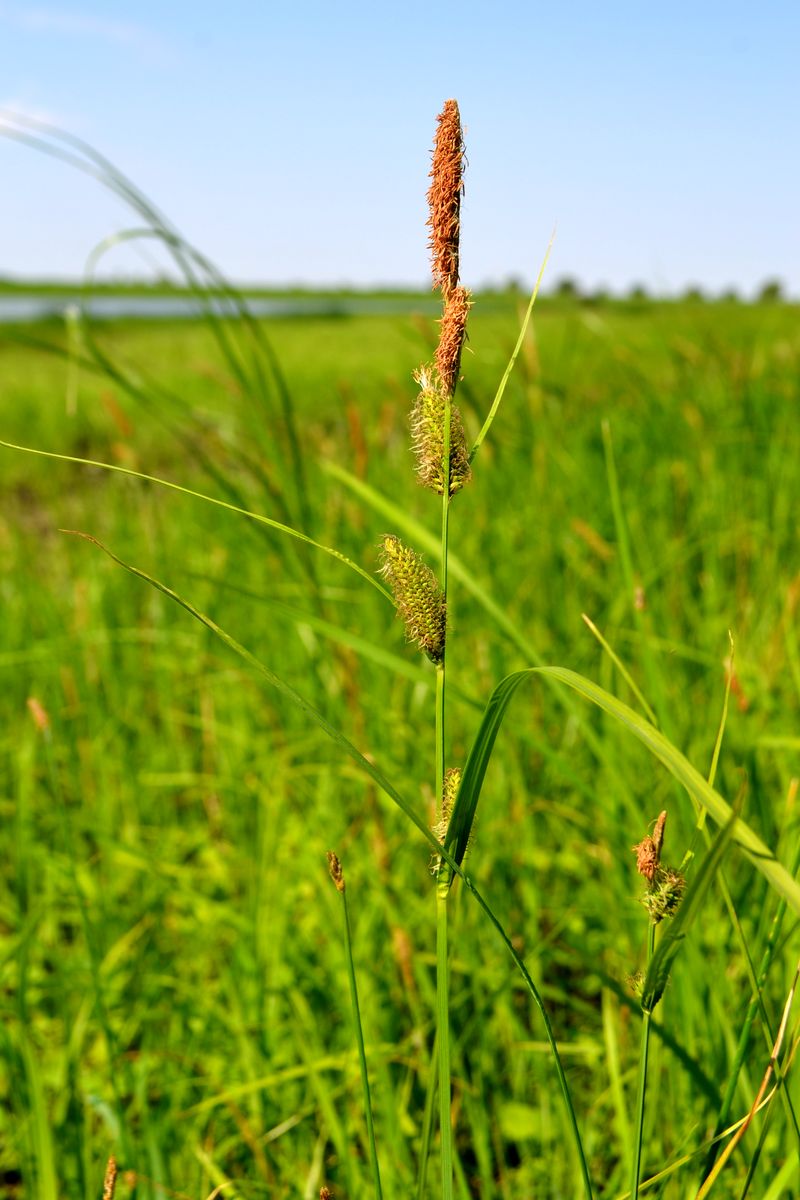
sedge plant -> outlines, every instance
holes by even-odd
[[[397,521],[381,542],[383,583],[352,558],[312,536],[302,464],[294,469],[289,500],[266,471],[264,496],[275,501],[272,517],[255,512],[229,477],[221,499],[118,464],[88,464],[189,493],[194,499],[226,508],[298,552],[286,555],[284,566],[307,580],[317,596],[315,562],[323,553],[372,589],[371,597],[381,604],[393,603],[434,676],[429,772],[438,810],[433,829],[428,814],[343,732],[336,721],[196,605],[162,581],[106,550],[115,563],[181,608],[328,737],[408,820],[432,853],[436,910],[436,995],[435,1044],[441,1168],[440,1196],[449,1200],[460,1172],[451,1106],[449,901],[457,881],[479,908],[510,957],[541,1019],[572,1142],[575,1195],[594,1196],[595,1186],[549,1012],[514,939],[464,866],[484,780],[504,718],[523,685],[540,682],[551,688],[572,716],[581,712],[580,702],[591,702],[664,766],[703,820],[709,816],[719,829],[693,874],[664,936],[650,935],[646,975],[642,984],[643,1048],[636,1122],[636,1150],[631,1189],[636,1196],[639,1180],[648,1049],[653,1010],[663,996],[671,967],[719,872],[725,852],[734,845],[752,863],[788,910],[800,915],[800,887],[772,850],[715,788],[658,728],[648,704],[644,716],[592,681],[566,668],[545,665],[524,631],[506,613],[501,602],[450,552],[450,506],[472,477],[477,456],[490,431],[528,326],[541,275],[532,294],[519,338],[479,432],[471,446],[456,401],[471,296],[459,280],[461,198],[463,189],[464,143],[457,103],[450,99],[439,115],[431,170],[429,227],[434,282],[443,302],[439,338],[432,361],[419,368],[411,426],[419,479],[441,502],[436,536],[334,464],[325,469],[370,506]],[[449,762],[448,702],[455,692],[447,669],[449,584],[452,578],[470,590],[475,601],[531,665],[506,676],[493,690],[479,720],[463,763]],[[273,355],[260,329],[233,300],[233,309],[249,336],[239,345],[209,302],[205,315],[244,392],[258,395],[272,415],[281,414],[285,440],[284,457],[293,462],[299,449],[290,403]],[[90,170],[130,201],[200,292],[199,273],[214,282],[219,279],[204,259],[185,245],[172,226],[100,157],[88,155]],[[341,889],[351,991],[375,1195],[382,1194],[366,1051],[361,1027],[347,909]],[[94,368],[108,373],[130,396],[145,404],[148,390],[119,368],[87,336],[82,352],[73,338],[72,354],[92,351]],[[660,888],[662,819],[642,861]],[[602,738],[578,719],[586,737],[602,757]],[[73,141],[65,149],[73,156],[86,149]],[[208,475],[222,484],[213,462],[207,463]],[[251,455],[240,464],[259,475]],[[424,561],[421,550],[434,558],[434,568]],[[50,454],[83,464],[89,460]]]

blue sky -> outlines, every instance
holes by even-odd
[[[469,163],[463,217],[462,276],[469,285],[534,276],[555,223],[558,231],[548,278],[575,277],[586,287],[626,288],[635,282],[669,293],[695,283],[713,292],[731,286],[750,294],[766,277],[781,277],[792,294],[800,294],[800,157],[797,151],[800,44],[800,6],[796,3],[584,3],[371,3],[174,2],[98,3],[87,0],[0,0],[0,107],[46,118],[89,141],[122,168],[223,271],[237,281],[422,284],[427,278],[424,193],[436,113],[447,96],[459,99],[466,132]],[[0,138],[0,274],[79,275],[92,248],[103,237],[136,222],[99,184],[6,138]],[[149,262],[128,248],[107,259],[108,271],[146,273]]]

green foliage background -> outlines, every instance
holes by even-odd
[[[339,921],[324,852],[334,847],[344,862],[386,1195],[412,1195],[431,1052],[434,1003],[434,892],[428,846],[335,748],[183,612],[59,529],[82,529],[189,598],[325,713],[428,814],[433,812],[432,670],[408,647],[390,606],[343,566],[233,515],[131,478],[1,450],[0,589],[3,604],[0,793],[0,1195],[33,1197],[96,1196],[108,1153],[136,1175],[135,1196],[205,1196],[227,1179],[226,1196],[313,1196],[325,1180],[349,1200],[369,1194],[369,1171]],[[800,768],[797,503],[800,456],[800,313],[795,306],[718,304],[585,305],[543,301],[472,483],[452,504],[451,548],[545,662],[576,669],[637,704],[580,617],[587,612],[629,668],[669,737],[705,775],[721,717],[730,629],[736,640],[735,682],[716,786],[787,864],[795,857],[796,815],[785,803]],[[241,385],[203,323],[112,324],[95,333],[105,354],[135,376],[140,396],[47,347],[65,344],[58,326],[0,334],[3,440],[141,469],[287,519],[372,571],[386,520],[325,467],[336,464],[436,531],[438,509],[414,483],[407,425],[417,367],[437,335],[430,320],[371,317],[273,321],[267,328],[285,376],[305,468],[302,480],[293,462],[286,413],[270,384],[263,403]],[[695,825],[690,801],[627,733],[575,698],[532,685],[509,712],[486,780],[469,867],[541,986],[561,1046],[599,1196],[623,1196],[629,1172],[640,1014],[626,978],[643,964],[646,921],[631,851],[662,808],[668,809],[666,859],[679,863]],[[453,1084],[460,1194],[492,1199],[577,1196],[578,1175],[542,1027],[514,969],[475,906],[457,889],[452,932]],[[749,996],[746,968],[718,890],[713,887],[655,1016],[645,1142],[644,1177],[700,1146],[713,1127]],[[466,589],[452,579],[450,762],[462,764],[491,688],[530,662]],[[475,305],[459,400],[474,437],[516,339],[520,315],[511,297]],[[756,962],[777,904],[762,877],[733,850],[724,870]],[[798,1148],[790,1117],[775,1102],[751,1194],[764,1198]],[[788,917],[764,998],[776,1027],[799,947]],[[636,587],[626,587],[601,430],[609,425]],[[765,1038],[755,1029],[733,1113],[747,1112],[769,1058]],[[700,1176],[697,1158],[649,1194],[687,1195]],[[718,1194],[740,1196],[748,1165],[744,1156],[729,1165]],[[51,716],[51,752],[25,709],[34,695]]]

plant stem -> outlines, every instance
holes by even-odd
[[[439,1100],[441,1143],[442,1200],[453,1200],[453,1154],[451,1114],[450,1050],[448,968],[448,930],[447,895],[446,884],[438,884],[437,889],[437,1021],[439,1052]]]
[[[453,1147],[451,1117],[451,1071],[449,1015],[448,926],[447,904],[451,874],[449,866],[441,861],[437,882],[437,1022],[439,1053],[439,1095],[442,1189],[442,1200],[453,1200]],[[441,541],[441,586],[447,603],[450,482],[450,455],[452,396],[447,395],[445,399],[442,472],[443,478]],[[437,669],[435,736],[436,740],[436,797],[440,815],[444,817],[442,810],[444,793],[445,757],[446,648],[445,654]]]
[[[639,1070],[639,1076],[634,1151],[632,1169],[631,1200],[638,1200],[641,1164],[641,1157],[644,1123],[645,1103],[651,1016],[650,1012],[643,1012],[642,1037]],[[654,954],[655,944],[655,924],[651,921],[648,926],[647,964],[645,975]]]
[[[434,1042],[431,1055],[428,1084],[422,1122],[422,1133],[420,1145],[420,1160],[417,1185],[416,1200],[424,1200],[427,1175],[427,1170],[433,1127],[436,1090],[436,1071],[438,1060],[438,1031],[434,1037]]]
[[[380,1174],[374,1130],[366,1056],[357,990],[346,891],[341,891],[342,900],[343,922],[347,966],[353,1016],[358,1048],[367,1132],[376,1200],[382,1200],[382,1194]]]

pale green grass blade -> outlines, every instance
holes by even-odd
[[[732,808],[685,757],[668,739],[631,709],[591,681],[566,668],[546,667],[539,672],[563,682],[596,704],[630,730],[670,772],[683,786],[697,805],[706,807],[718,826],[725,826],[734,815]],[[774,854],[741,817],[736,817],[733,823],[731,836],[734,841],[796,913],[800,915],[800,887],[783,864],[778,861]]]
[[[591,681],[571,670],[559,667],[534,667],[510,675],[500,683],[491,696],[467,760],[444,847],[459,864],[463,859],[484,779],[495,741],[509,704],[521,684],[536,674],[560,681],[602,709],[633,733],[685,788],[697,806],[706,808],[719,826],[726,826],[734,815],[730,805],[715,791],[677,748],[653,726],[629,707]],[[800,914],[800,886],[767,846],[739,816],[732,824],[732,838],[795,912]]]
[[[663,994],[673,965],[682,943],[700,912],[711,884],[721,865],[731,837],[736,819],[734,814],[724,828],[720,830],[709,849],[693,873],[677,912],[663,932],[648,968],[643,987],[642,1008],[647,1013],[651,1013]]]
[[[285,524],[263,515],[159,477],[149,475],[123,466],[17,445],[0,440],[0,446],[50,459],[87,466],[130,476],[157,485],[222,508],[264,525],[310,546],[334,558],[348,566],[391,602],[391,597],[375,577],[336,549],[322,545],[309,536]]]
[[[625,1102],[625,1094],[616,1021],[620,1010],[613,1005],[610,991],[605,987],[602,992],[602,1012],[603,1038],[606,1052],[605,1056],[616,1123],[625,1161],[630,1163],[632,1156],[632,1144],[630,1123]]]
[[[346,890],[344,885],[340,891],[343,917],[343,929],[345,953],[354,1027],[356,1035],[363,1094],[366,1129],[376,1198],[382,1200],[382,1191],[378,1156],[374,1128],[368,1070],[356,979]]]
[[[586,613],[581,613],[582,619],[618,670],[641,705],[651,723],[657,726],[658,722],[656,715],[625,665],[596,625]]]
[[[555,229],[549,241],[523,320],[518,338],[502,377],[488,415],[471,449],[469,456],[470,463],[473,461],[488,433],[499,409],[510,377],[512,373],[522,346],[555,239]]]

